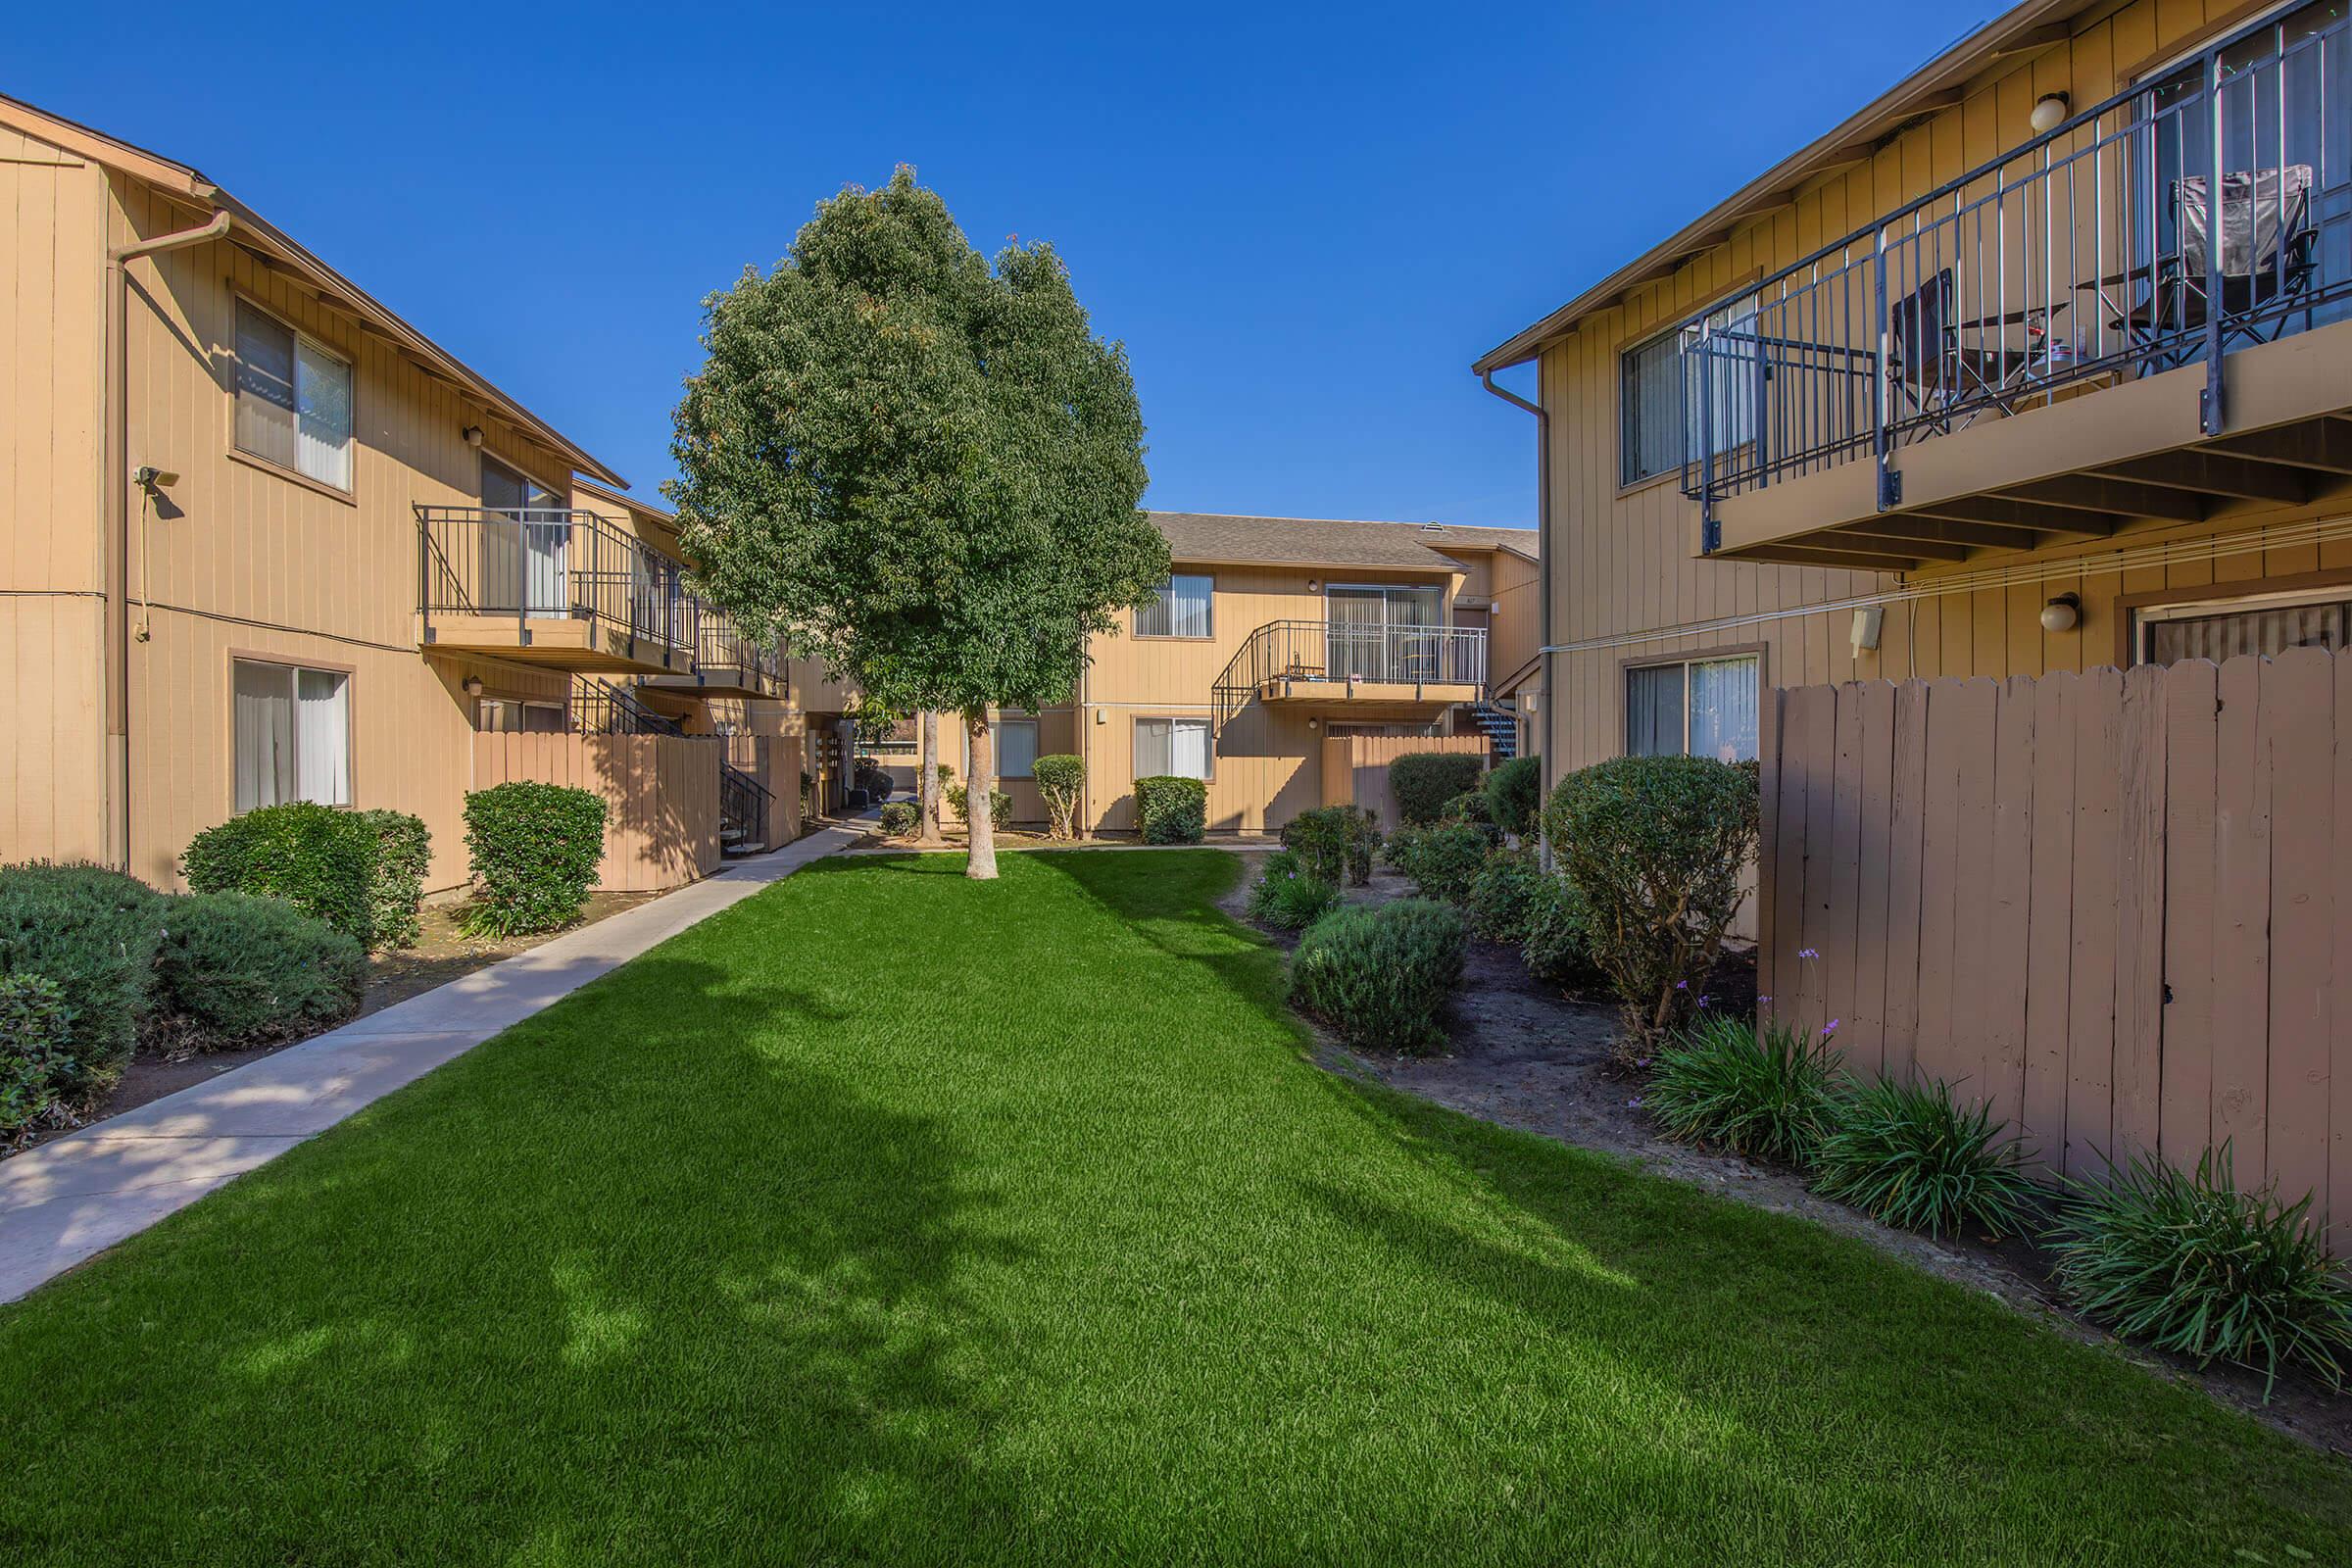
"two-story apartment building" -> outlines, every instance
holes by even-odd
[[[1949,47],[1838,125],[1477,361],[1479,373],[1538,366],[1549,709],[1540,745],[1551,775],[1626,751],[1754,756],[1760,690],[1871,676],[2011,675],[2312,646],[2345,648],[2352,626],[2352,24],[2340,0],[2028,0]]]
[[[24,105],[0,99],[0,640],[17,660],[0,776],[0,861],[35,857],[95,858],[168,885],[192,835],[248,808],[297,799],[414,811],[432,831],[434,889],[464,882],[463,795],[554,755],[542,736],[784,731],[785,693],[777,662],[688,593],[664,514],[630,502],[608,466],[195,170]],[[761,782],[710,749],[652,778],[619,778],[612,745],[573,749],[621,809],[657,818],[629,852],[663,877],[710,869],[730,808],[749,836],[773,838]]]
[[[1131,613],[1122,632],[1094,641],[1091,664],[1069,706],[1003,716],[996,724],[999,774],[1016,823],[1043,822],[1046,810],[1029,772],[1038,755],[1079,755],[1088,771],[1079,823],[1089,832],[1127,833],[1135,827],[1133,780],[1153,774],[1199,777],[1208,785],[1208,822],[1215,831],[1264,832],[1336,798],[1323,770],[1324,742],[1334,735],[1489,734],[1500,755],[1511,756],[1538,708],[1538,568],[1532,530],[1181,513],[1150,513],[1169,543],[1173,571],[1153,604]],[[952,766],[963,772],[961,740],[942,739]],[[949,719],[942,737],[960,735]]]

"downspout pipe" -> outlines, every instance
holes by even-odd
[[[1539,483],[1538,517],[1540,575],[1540,662],[1543,690],[1540,731],[1546,739],[1543,749],[1546,775],[1553,771],[1552,747],[1548,742],[1550,718],[1558,695],[1553,677],[1553,608],[1552,573],[1554,569],[1552,528],[1552,431],[1547,410],[1539,402],[1529,400],[1495,383],[1492,368],[1479,371],[1481,383],[1488,392],[1533,416],[1538,423],[1539,449]],[[1544,862],[1550,863],[1550,848],[1545,841],[1540,848]],[[1543,785],[1547,795],[1550,779],[1546,777]],[[1539,390],[1542,369],[1538,360]]]
[[[106,708],[109,790],[108,850],[113,864],[126,872],[131,871],[130,811],[128,557],[130,553],[128,448],[127,265],[134,260],[223,238],[234,224],[228,211],[217,211],[205,224],[108,249],[104,283],[106,319],[102,469],[103,526],[107,552]]]

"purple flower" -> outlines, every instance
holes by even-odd
[[[1797,956],[1801,959],[1818,959],[1820,956],[1818,950],[1809,948],[1799,951]]]
[[[1696,1005],[1702,1009],[1708,1007],[1711,1000],[1708,996],[1702,994],[1696,1000]]]
[[[1642,1097],[1638,1096],[1631,1099],[1627,1102],[1628,1108],[1637,1108],[1641,1107],[1643,1102]]]
[[[1646,1069],[1650,1062],[1650,1058],[1645,1056],[1638,1059],[1636,1064],[1638,1069]]]
[[[1677,981],[1675,989],[1681,991],[1688,989],[1688,981]]]
[[[1825,1038],[1833,1034],[1840,1025],[1842,1019],[1833,1019],[1822,1029],[1821,1033]]]
[[[1765,1004],[1770,1003],[1772,999],[1769,995],[1759,995],[1756,1000],[1759,1004]]]

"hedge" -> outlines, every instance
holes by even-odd
[[[879,826],[886,835],[896,838],[908,838],[914,836],[919,825],[919,808],[913,801],[898,801],[885,804],[879,813]]]
[[[223,892],[172,899],[156,966],[158,1004],[184,1044],[206,1051],[234,1049],[314,1032],[350,1014],[358,1005],[367,976],[367,955],[355,940],[277,899]]]
[[[1198,844],[1205,837],[1206,788],[1202,780],[1161,775],[1139,778],[1134,783],[1140,834],[1148,844]]]
[[[1388,837],[1382,853],[1391,865],[1411,880],[1422,897],[1451,904],[1465,904],[1494,845],[1488,830],[1475,823],[1453,821],[1432,826],[1402,826]]]
[[[72,1035],[74,1013],[63,987],[46,977],[30,973],[0,974],[0,1142],[14,1141],[22,1132],[47,1118],[59,1107],[61,1092],[74,1074]]]
[[[376,832],[379,858],[370,890],[372,940],[377,949],[402,949],[414,947],[423,935],[419,916],[424,882],[431,860],[431,836],[422,821],[410,813],[380,808],[355,813]]]
[[[183,856],[183,872],[191,890],[202,893],[237,892],[282,899],[304,913],[320,919],[367,947],[373,945],[378,874],[383,853],[380,831],[366,815],[305,801],[252,809],[195,836]]]
[[[37,862],[0,868],[0,974],[36,975],[55,983],[70,1013],[66,1031],[68,1060],[54,1071],[58,1096],[79,1102],[112,1085],[131,1054],[148,1011],[151,975],[164,922],[165,897],[127,875],[92,864]]]
[[[1440,1020],[1447,999],[1462,973],[1465,928],[1461,915],[1450,907],[1425,900],[1401,900],[1375,906],[1343,906],[1310,926],[1293,958],[1292,995],[1300,1005],[1325,1020],[1351,1043],[1363,1047],[1413,1053],[1440,1051],[1446,1041]]]
[[[1505,761],[1487,774],[1483,786],[1490,820],[1515,838],[1525,838],[1535,832],[1541,806],[1541,758],[1528,756]]]
[[[514,780],[466,796],[466,839],[475,884],[464,924],[473,934],[503,937],[551,930],[578,920],[601,864],[607,808],[601,797],[580,788]]]
[[[1402,822],[1410,826],[1429,826],[1440,820],[1448,802],[1478,787],[1484,760],[1474,753],[1409,753],[1394,760],[1389,766],[1389,788]]]

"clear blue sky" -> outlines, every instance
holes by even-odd
[[[1165,509],[1533,524],[1533,421],[1481,391],[1468,362],[1831,124],[1977,21],[1986,6],[1883,6],[1861,26],[1850,4],[1789,0],[1764,28],[1747,3],[1082,7],[859,5],[717,11],[584,2],[529,15],[486,5],[301,8],[137,5],[25,8],[9,24],[0,90],[200,168],[648,491],[669,474],[668,413],[697,354],[700,300],[750,265],[772,267],[819,198],[913,163],[987,254],[1010,234],[1051,239],[1064,255],[1099,331],[1128,343],[1150,432],[1151,505]]]

